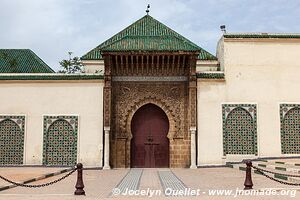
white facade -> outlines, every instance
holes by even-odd
[[[219,74],[224,73],[225,78],[204,78],[198,77],[197,106],[198,122],[194,136],[197,140],[196,144],[192,143],[192,160],[197,155],[196,163],[192,163],[193,167],[208,165],[222,165],[229,161],[240,161],[246,158],[290,156],[300,156],[300,154],[282,154],[280,104],[300,104],[300,94],[298,90],[300,83],[300,63],[298,59],[300,55],[300,39],[284,38],[227,38],[222,37],[218,45],[217,51],[218,61],[197,61],[197,69],[198,73]],[[44,116],[60,115],[69,116],[78,116],[77,162],[81,162],[87,167],[103,167],[104,144],[103,109],[103,91],[104,83],[103,79],[77,80],[0,80],[0,115],[10,116],[15,115],[25,116],[24,152],[23,165],[43,165],[43,156]],[[222,111],[222,106],[228,104],[252,104],[256,106],[257,153],[236,155],[224,153],[224,117]],[[86,73],[103,73],[104,61],[84,61]],[[194,146],[196,146],[197,154],[193,151]],[[109,155],[109,148],[107,148],[107,155]],[[106,163],[110,162],[107,156]]]
[[[300,103],[300,94],[298,91],[300,83],[299,75],[300,71],[299,53],[300,51],[300,39],[282,38],[284,39],[272,38],[222,38],[219,43],[218,52],[218,57],[225,74],[225,80],[218,80],[198,79],[198,165],[215,165],[224,164],[228,161],[239,161],[246,158],[263,157],[296,156],[299,154],[281,154],[281,148],[280,115],[280,103]],[[258,155],[223,155],[223,139],[222,106],[225,103],[243,104],[248,103],[257,105],[257,141]]]
[[[102,104],[103,98],[103,81],[99,80],[77,80],[71,81],[59,80],[37,81],[27,80],[25,81],[0,81],[0,93],[2,94],[0,100],[0,113],[7,116],[14,115],[25,115],[25,124],[24,153],[23,157],[24,161],[24,165],[42,165],[43,161],[43,117],[50,115],[78,116],[77,160],[77,162],[81,162],[88,167],[102,167],[103,146],[102,142],[103,138],[103,108]]]

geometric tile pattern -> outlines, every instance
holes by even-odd
[[[130,169],[130,170],[126,175],[115,187],[115,189],[117,188],[122,193],[123,193],[127,190],[131,190],[134,191],[139,189],[141,177],[143,172],[143,169],[138,169],[132,168],[134,169]]]
[[[284,154],[299,154],[300,152],[300,104],[281,104],[280,107],[281,132],[281,152]]]
[[[43,157],[43,165],[60,166],[74,166],[77,161],[77,144],[78,122],[78,116],[44,116],[44,134]]]
[[[223,153],[225,157],[227,153],[228,154],[253,154],[257,155],[257,112],[255,104],[222,104],[223,130]]]
[[[0,116],[0,165],[19,165],[23,164],[24,144],[25,121],[25,116],[2,116],[4,115]]]
[[[161,183],[163,187],[164,191],[168,188],[172,190],[173,191],[184,191],[188,189],[188,188],[173,172],[168,169],[166,170],[159,170],[158,173]],[[167,196],[182,196],[184,195],[176,194],[164,194]]]

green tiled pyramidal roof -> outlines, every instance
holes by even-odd
[[[169,51],[173,52],[180,51],[185,51],[200,52],[198,58],[205,60],[216,60],[216,57],[211,54],[187,39],[155,19],[149,15],[146,15],[131,25],[104,42],[80,58],[83,60],[95,60],[102,59],[102,52],[115,52],[138,51],[148,51],[152,52],[159,51]]]
[[[0,49],[0,73],[54,73],[54,71],[42,60],[32,51],[29,49]]]

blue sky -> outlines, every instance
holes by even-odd
[[[221,36],[220,25],[225,24],[228,33],[233,32],[273,32],[285,33],[283,32],[295,33],[300,32],[300,0],[294,0],[183,0],[70,0],[0,0],[0,48],[30,48],[56,71],[59,67],[58,61],[68,57],[68,51],[74,52],[74,56],[81,56],[107,39],[140,18],[144,16],[147,4],[151,3],[150,15],[205,49],[214,54],[215,54],[217,42]]]

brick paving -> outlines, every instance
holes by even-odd
[[[207,191],[214,189],[227,189],[235,192],[237,187],[238,188],[242,189],[245,176],[245,172],[229,168],[203,168],[194,170],[188,169],[167,169],[166,171],[171,170],[178,179],[183,182],[186,187],[199,190],[207,193],[202,193],[198,196],[176,197],[165,197],[164,195],[156,196],[150,198],[149,195],[131,196],[110,196],[112,189],[118,185],[128,173],[130,169],[97,170],[84,170],[84,180],[86,196],[73,196],[76,174],[72,175],[65,180],[47,188],[34,189],[18,187],[0,192],[0,200],[16,200],[23,199],[38,200],[42,199],[51,200],[62,199],[66,200],[73,199],[75,200],[80,199],[89,200],[98,199],[133,199],[141,200],[143,199],[183,199],[234,199],[233,194],[229,196],[224,195],[220,196],[210,196]],[[159,172],[162,169],[144,169],[139,184],[139,190],[146,190],[149,188],[152,190],[163,190],[161,182],[159,179]],[[254,188],[261,191],[265,188],[277,188],[279,192],[283,188],[288,188],[293,189],[294,187],[287,186],[271,181],[260,175],[253,174]],[[276,196],[239,196],[235,199],[292,199],[290,196],[274,195]],[[59,177],[60,176],[54,177],[33,183],[34,184],[43,183],[47,181],[53,180]],[[298,190],[298,195],[300,195]]]

